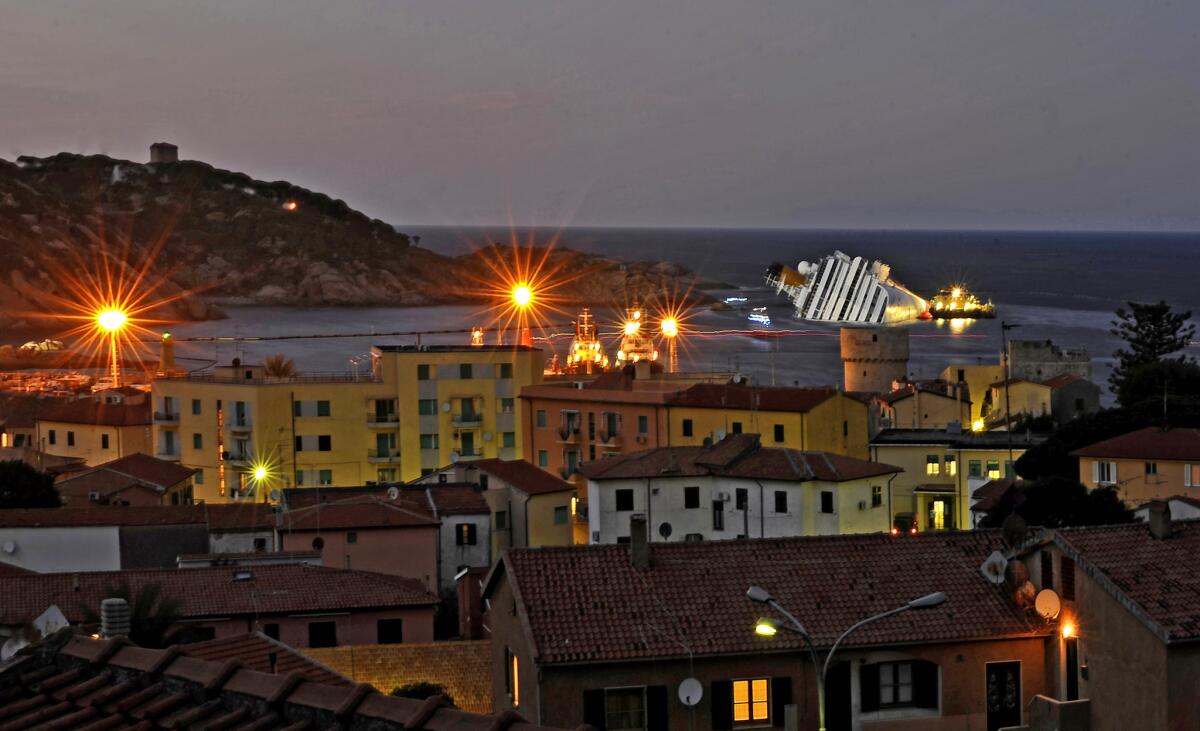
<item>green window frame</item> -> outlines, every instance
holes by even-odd
[[[418,402],[418,414],[422,416],[437,415],[437,399],[420,399]]]

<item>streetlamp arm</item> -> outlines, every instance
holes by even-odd
[[[826,657],[822,672],[823,676],[827,674],[830,663],[835,655],[838,647],[842,641],[859,628],[865,625],[876,621],[908,610],[912,608],[910,605],[905,605],[865,619],[856,623],[846,630],[834,643]]]

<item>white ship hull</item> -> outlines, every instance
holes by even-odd
[[[874,325],[894,324],[914,320],[929,308],[925,300],[890,278],[890,267],[882,262],[847,256],[839,250],[817,262],[800,262],[795,269],[775,265],[768,273],[767,281],[778,293],[788,295],[795,307],[795,316],[800,319],[834,323]]]

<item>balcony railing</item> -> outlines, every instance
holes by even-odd
[[[560,439],[559,441],[565,443],[577,443],[580,430],[577,425],[568,424],[567,426],[561,427],[559,428],[558,432]]]
[[[248,416],[238,417],[237,416],[227,419],[226,424],[229,429],[239,431],[248,431],[251,427],[251,420]]]
[[[180,453],[177,451],[158,451],[155,455],[158,459],[166,461],[180,461]]]
[[[480,449],[476,449],[470,452],[464,451],[459,451],[458,456],[459,460],[466,460],[481,459],[484,455]]]
[[[480,426],[483,420],[482,414],[478,413],[459,413],[452,416],[452,425],[456,427],[464,427],[468,428]]]
[[[389,448],[384,450],[376,449],[367,449],[367,457],[369,462],[395,462],[400,460],[400,452],[399,448]]]
[[[160,412],[156,411],[153,415],[154,423],[178,423],[180,419],[180,415],[179,412]]]
[[[369,427],[393,427],[397,425],[399,421],[399,417],[397,413],[383,413],[369,412],[367,416],[367,422]]]
[[[618,432],[608,432],[603,430],[598,433],[600,443],[607,447],[621,447],[621,438]]]
[[[225,461],[236,463],[249,463],[252,458],[249,452],[225,452],[224,457]]]

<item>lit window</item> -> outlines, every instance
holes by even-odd
[[[988,460],[987,465],[987,477],[990,479],[999,479],[1001,476],[1000,464],[998,460]]]
[[[947,455],[945,458],[945,473],[949,476],[957,476],[957,462],[954,456]]]
[[[935,476],[940,474],[940,468],[941,466],[939,457],[936,455],[927,455],[926,475],[931,476]]]
[[[733,716],[735,722],[769,721],[769,680],[764,678],[745,680],[733,680]]]

